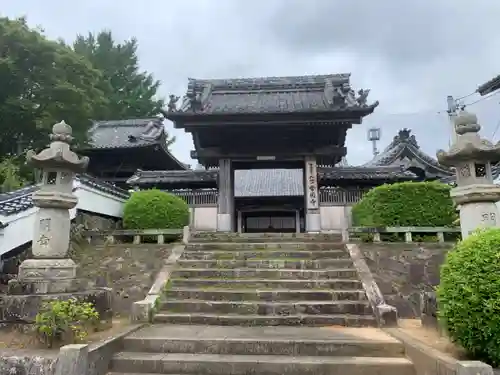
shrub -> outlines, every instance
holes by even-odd
[[[382,185],[371,189],[352,209],[353,226],[368,227],[407,227],[411,226],[420,227],[435,227],[452,226],[457,217],[455,207],[450,195],[450,187],[444,183],[434,182],[406,182]],[[388,236],[394,239],[398,236]],[[435,237],[436,233],[429,233]]]
[[[450,186],[437,182],[401,182],[403,183],[387,184],[373,188],[354,206],[352,212],[354,225],[359,226],[384,227],[389,226],[427,226],[431,227],[444,226],[451,226],[456,218],[455,208],[450,196]]]
[[[91,303],[79,301],[74,298],[68,300],[62,301],[57,300],[44,303],[40,312],[36,315],[35,324],[35,329],[38,336],[48,347],[52,347],[55,342],[69,342],[74,343],[83,339],[87,336],[89,328],[96,325],[99,320],[99,315]]]
[[[123,223],[124,227],[128,229],[179,229],[189,224],[189,208],[186,202],[180,198],[172,194],[160,191],[160,190],[153,189],[133,193],[126,203],[124,208]]]
[[[438,314],[441,323],[453,341],[461,345],[475,359],[482,360],[494,366],[500,366],[500,228],[495,228],[479,231],[457,244],[454,250],[448,253],[447,258],[441,269],[440,284],[437,291],[438,305]]]

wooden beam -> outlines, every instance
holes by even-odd
[[[218,148],[203,148],[191,151],[191,158],[196,159],[200,158],[203,159],[211,159],[228,158],[240,160],[244,159],[253,160],[259,160],[259,158],[269,160],[294,157],[303,157],[312,155],[319,156],[345,156],[347,151],[346,147],[333,145],[329,146],[326,146],[314,148],[310,150],[269,151],[243,152],[229,151],[225,152]]]

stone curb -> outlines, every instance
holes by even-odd
[[[351,259],[365,290],[366,294],[374,313],[380,327],[393,327],[397,326],[397,309],[393,306],[387,304],[365,260],[364,256],[359,248],[356,244],[345,244],[346,247],[350,255]]]
[[[170,278],[174,267],[181,256],[185,248],[185,245],[177,245],[174,246],[170,255],[165,261],[164,265],[157,275],[155,280],[145,299],[133,303],[131,309],[131,320],[134,322],[149,322],[151,318],[151,315],[154,309],[158,299],[161,295],[164,287]]]
[[[429,374],[446,375],[493,375],[494,373],[491,366],[481,361],[464,361],[458,360],[429,346],[405,333],[400,328],[384,328],[383,330],[390,335],[403,343],[406,355],[413,363],[415,367],[416,375],[425,375]]]

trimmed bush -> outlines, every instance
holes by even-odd
[[[403,182],[401,183],[387,184],[371,189],[352,209],[353,222],[354,226],[376,227],[399,226],[441,227],[446,226],[452,226],[457,217],[454,205],[450,197],[450,186],[437,182]]]
[[[123,224],[126,229],[179,229],[189,224],[189,208],[186,202],[175,195],[158,190],[154,189],[142,191],[134,192],[125,204],[123,219]]]
[[[437,291],[438,305],[438,314],[440,322],[447,331],[451,339],[462,346],[475,359],[484,361],[495,367],[500,365],[500,228],[494,228],[477,232],[457,244],[454,250],[449,252],[446,260],[441,269],[440,284]]]

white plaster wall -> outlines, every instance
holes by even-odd
[[[350,224],[350,217],[351,207],[343,206],[320,206],[321,230],[323,231],[340,232],[344,229],[348,228]]]
[[[35,219],[38,208],[34,207],[15,215],[3,216],[0,215],[0,222],[8,224],[6,228],[0,229],[0,255],[5,253],[15,248],[32,241],[33,237]],[[120,218],[122,218],[125,199],[114,196],[81,184],[77,181],[75,185],[76,190],[73,192],[78,198],[78,206],[70,211],[70,216],[73,220],[78,209],[83,210],[97,214]]]
[[[78,199],[78,209],[88,211],[93,213],[115,217],[123,217],[123,212],[124,204],[126,200],[122,198],[97,190],[85,185],[79,185],[75,193]]]
[[[217,227],[217,207],[194,207],[193,210],[193,218],[192,216],[193,229],[197,231],[216,231]]]

